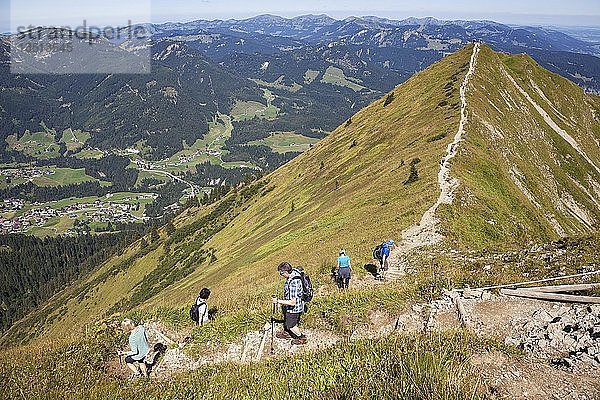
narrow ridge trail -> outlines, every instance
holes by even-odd
[[[450,176],[450,162],[457,153],[467,120],[467,109],[466,94],[470,78],[474,74],[478,55],[480,48],[479,43],[475,43],[470,60],[469,68],[460,88],[461,108],[461,116],[459,126],[452,142],[448,145],[446,155],[441,159],[438,180],[441,192],[437,200],[423,215],[419,223],[408,228],[402,232],[402,238],[397,247],[392,252],[390,256],[390,267],[386,274],[387,279],[396,279],[405,274],[404,256],[412,250],[420,247],[437,244],[443,240],[443,236],[438,232],[439,220],[435,214],[440,204],[451,204],[454,198],[454,193],[459,184],[459,179]]]

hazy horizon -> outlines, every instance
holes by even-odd
[[[195,20],[234,19],[245,19],[265,14],[269,14],[289,18],[311,14],[324,14],[339,20],[352,16],[358,17],[371,16],[399,20],[411,17],[421,18],[432,17],[441,20],[488,20],[510,25],[520,25],[600,28],[600,3],[583,0],[573,0],[567,4],[563,2],[538,0],[527,2],[508,0],[500,4],[484,4],[471,0],[455,0],[451,6],[440,0],[417,4],[406,1],[399,1],[392,4],[382,0],[373,0],[366,4],[358,0],[332,0],[325,4],[312,0],[296,3],[267,0],[261,1],[245,0],[222,1],[204,0],[198,1],[176,0],[138,0],[126,3],[115,0],[105,0],[100,4],[59,1],[30,0],[26,2],[0,0],[0,32],[16,31],[18,26],[40,25],[51,26],[80,26],[85,19],[90,24],[98,26],[124,26],[130,19],[134,23],[186,22]]]
[[[152,23],[156,24],[171,23],[183,23],[201,20],[213,21],[218,20],[226,21],[227,20],[245,20],[261,16],[268,15],[290,19],[307,16],[319,16],[323,15],[336,20],[343,20],[347,18],[357,18],[374,17],[398,21],[413,18],[419,19],[432,18],[442,21],[452,21],[456,20],[473,21],[490,21],[507,25],[519,25],[524,26],[528,25],[535,26],[556,26],[567,27],[596,28],[600,29],[600,24],[593,25],[593,24],[586,25],[580,24],[575,24],[571,25],[563,23],[515,23],[503,22],[499,20],[487,17],[488,18],[446,18],[434,15],[424,15],[420,16],[414,15],[410,15],[399,17],[394,17],[376,14],[352,14],[345,16],[336,17],[330,13],[322,12],[309,12],[302,14],[288,16],[279,14],[271,13],[250,14],[246,16],[214,18],[193,18],[165,19],[158,21],[154,17]]]
[[[446,18],[434,15],[424,15],[420,16],[414,15],[409,15],[401,17],[394,17],[375,14],[352,14],[345,16],[336,17],[330,13],[307,12],[303,14],[293,15],[288,16],[279,14],[270,13],[250,14],[246,16],[213,18],[208,17],[204,18],[188,17],[183,17],[178,19],[168,18],[158,20],[154,17],[147,21],[137,20],[132,23],[137,24],[150,23],[154,24],[175,23],[187,23],[195,21],[204,20],[208,21],[245,20],[261,16],[268,15],[290,19],[312,15],[317,16],[323,15],[336,20],[343,20],[347,18],[357,18],[374,17],[396,21],[412,18],[420,19],[431,18],[441,21],[489,21],[510,26],[556,27],[565,28],[583,28],[600,29],[600,24],[595,25],[591,24],[568,24],[563,21],[560,23],[549,20],[545,23],[521,22],[504,22],[498,19],[487,17],[483,18]],[[4,24],[0,24],[0,33],[16,33],[16,30],[12,30]],[[64,26],[70,24],[52,24],[48,23],[35,25],[50,26]],[[105,25],[118,26],[123,26],[123,23],[109,24]],[[82,24],[81,23],[69,25],[74,28]]]

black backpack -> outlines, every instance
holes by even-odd
[[[189,311],[190,318],[195,322],[198,323],[199,321],[199,305],[195,303],[191,306],[191,307]]]
[[[302,286],[302,295],[301,297],[304,302],[310,302],[313,298],[314,293],[314,289],[310,279],[309,275],[305,273],[302,267],[296,267],[296,270],[301,274],[293,279],[300,279]]]
[[[191,307],[189,311],[190,318],[194,321],[194,322],[199,323],[200,318],[199,311],[199,307],[204,304],[207,304],[203,301],[199,303],[201,304],[197,304],[200,302],[198,302],[199,298],[197,298],[193,305]]]
[[[383,248],[383,245],[379,244],[373,251],[373,258],[378,260],[382,260],[383,256],[382,252]]]

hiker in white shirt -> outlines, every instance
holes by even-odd
[[[206,302],[210,295],[210,289],[204,287],[200,292],[196,300],[196,304],[198,307],[198,325],[202,325],[209,321],[209,313],[208,306]]]

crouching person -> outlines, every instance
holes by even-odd
[[[195,304],[197,308],[197,312],[198,318],[194,320],[196,321],[198,325],[203,325],[209,321],[209,311],[208,306],[206,302],[208,299],[211,293],[210,289],[206,288],[202,288],[196,300]]]
[[[284,299],[279,299],[273,296],[273,303],[279,305],[283,305],[284,313],[284,330],[276,334],[276,337],[283,339],[292,339],[292,344],[301,345],[307,343],[307,339],[302,333],[299,328],[300,318],[305,309],[305,303],[302,299],[302,294],[303,288],[300,273],[296,270],[287,262],[283,262],[278,267],[279,274],[286,279],[284,285]]]
[[[148,371],[144,359],[149,351],[149,346],[144,326],[140,325],[136,326],[134,322],[129,319],[125,319],[120,326],[125,333],[129,333],[129,342],[130,352],[119,351],[119,355],[126,355],[125,361],[127,366],[133,373],[133,378],[141,376],[148,377]]]

